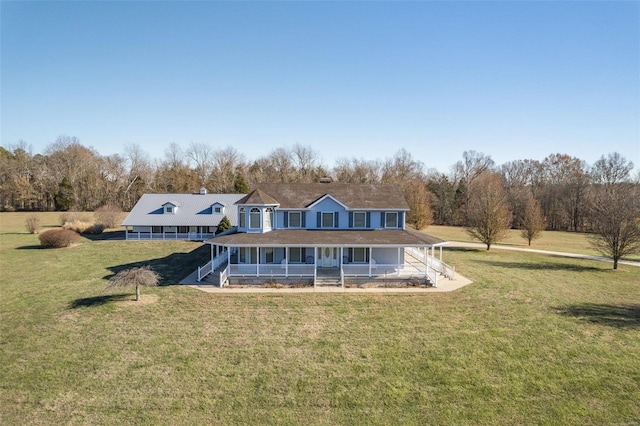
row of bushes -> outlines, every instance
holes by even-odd
[[[99,234],[108,228],[114,228],[118,226],[120,222],[122,214],[122,210],[118,207],[114,206],[104,206],[99,208],[94,212],[95,222],[92,222],[88,214],[80,212],[66,212],[60,215],[59,220],[60,225],[65,229],[74,231],[80,234]],[[27,231],[32,234],[38,233],[41,225],[39,217],[34,215],[27,218],[25,224]]]

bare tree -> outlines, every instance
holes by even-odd
[[[468,219],[470,212],[470,204],[471,198],[470,189],[474,183],[482,174],[491,170],[495,164],[490,156],[472,150],[463,152],[463,161],[458,161],[454,167],[454,172],[457,177],[464,182],[463,186],[465,193],[465,218]]]
[[[244,167],[244,157],[234,148],[230,146],[223,149],[214,151],[212,157],[212,168],[210,177],[207,182],[211,191],[222,193],[230,193],[234,191],[234,184],[236,177],[236,171]]]
[[[593,233],[590,237],[590,245],[604,255],[613,259],[613,269],[617,269],[619,260],[625,256],[640,252],[640,189],[638,184],[631,182],[630,173],[634,164],[617,154],[610,154],[607,158],[603,157],[595,163],[591,173],[596,183],[593,188],[593,205],[590,216]]]
[[[428,190],[426,185],[421,181],[413,180],[403,185],[405,197],[410,208],[410,210],[407,216],[407,223],[418,230],[424,229],[432,223],[433,219],[433,214],[431,208],[430,192]]]
[[[354,158],[350,159],[344,158],[339,158],[336,162],[336,164],[333,169],[333,174],[338,182],[345,183],[351,183],[364,184],[379,183],[381,180],[381,171],[382,167],[379,161],[369,161],[362,159],[358,159]]]
[[[108,287],[124,287],[135,286],[135,290],[136,296],[135,300],[139,302],[140,296],[140,292],[139,287],[142,286],[150,287],[157,286],[161,277],[147,265],[143,267],[138,267],[122,270],[109,279],[109,283]]]
[[[298,181],[307,183],[314,182],[321,176],[317,176],[318,168],[322,168],[320,165],[320,154],[314,150],[310,146],[306,146],[301,144],[295,144],[291,150],[291,155],[299,177]]]
[[[202,143],[196,143],[192,142],[186,152],[187,157],[192,161],[195,170],[200,182],[201,187],[205,185],[207,180],[211,173],[213,166],[213,150],[209,145]]]
[[[523,211],[521,237],[527,240],[530,247],[532,242],[532,241],[540,237],[545,227],[545,222],[540,205],[529,190],[523,201]]]
[[[474,184],[470,189],[471,193],[467,232],[472,237],[487,245],[487,250],[490,250],[491,245],[498,241],[505,236],[508,231],[512,214],[509,210],[506,196],[500,176],[494,173],[486,173],[474,180]]]

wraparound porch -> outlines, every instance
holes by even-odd
[[[389,279],[405,280],[416,279],[428,281],[432,286],[436,287],[441,276],[453,278],[455,273],[454,269],[442,261],[442,245],[415,247],[344,247],[340,246],[294,247],[225,247],[211,244],[212,261],[198,270],[198,282],[209,274],[215,273],[221,287],[230,281],[240,281],[256,283],[283,280],[291,281],[296,279],[311,283],[315,286],[328,283],[345,288],[345,280],[367,278],[372,280]]]

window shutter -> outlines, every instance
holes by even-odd
[[[301,212],[301,226],[304,228],[306,228],[306,212],[302,211],[304,212]]]
[[[317,212],[317,228],[321,228],[322,227],[321,216],[321,212]]]
[[[339,226],[339,212],[335,212],[334,215],[334,228],[338,228]]]
[[[397,227],[403,227],[404,221],[404,216],[405,212],[399,212],[398,217],[398,222]]]
[[[349,212],[349,228],[353,228],[353,212]]]
[[[289,212],[287,211],[284,212],[284,217],[283,226],[284,228],[288,228],[288,220]]]
[[[349,248],[348,251],[348,261],[351,263],[353,260],[353,248]]]
[[[371,227],[371,216],[370,212],[366,212],[366,227],[369,228]]]
[[[386,216],[384,211],[382,211],[381,214],[381,227],[384,228],[386,227]]]

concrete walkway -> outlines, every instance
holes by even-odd
[[[425,293],[448,292],[453,291],[472,283],[472,281],[456,273],[456,277],[453,281],[443,277],[439,277],[438,282],[438,287],[422,288],[415,287],[399,288],[384,288],[380,287],[362,288],[321,287],[287,288],[266,288],[258,286],[248,286],[241,288],[220,288],[216,286],[192,284],[185,284],[189,287],[203,291],[213,293],[318,293],[421,293]]]
[[[492,245],[491,249],[505,250],[520,251],[543,254],[557,256],[572,258],[592,260],[613,263],[612,259],[606,257],[600,256],[580,254],[564,252],[552,251],[526,248],[501,245]],[[444,247],[462,247],[486,249],[486,245],[481,243],[459,242],[451,241]],[[620,261],[617,263],[631,266],[640,267],[640,261],[618,260]]]

